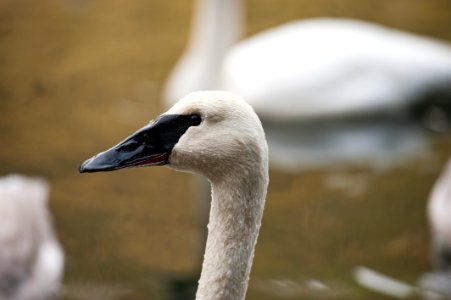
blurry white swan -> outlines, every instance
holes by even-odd
[[[84,162],[80,168],[80,172],[109,171],[128,167],[164,165],[183,171],[198,173],[208,178],[212,187],[212,198],[205,255],[196,299],[218,299],[239,300],[245,297],[255,246],[261,223],[268,182],[268,154],[264,131],[258,118],[251,107],[239,97],[225,92],[194,92],[183,98],[165,113],[114,147]]]
[[[34,179],[15,175],[0,178],[0,300],[46,300],[56,296],[62,274],[63,264],[63,253],[55,238],[47,209],[48,186],[42,179]]]
[[[411,298],[418,293],[421,299],[451,299],[451,160],[449,160],[441,175],[434,185],[429,197],[427,205],[427,215],[429,222],[431,233],[431,258],[436,271],[424,274],[419,279],[417,287],[407,283],[365,267],[355,267],[353,277],[362,286],[371,290],[396,298],[404,299]]]
[[[224,89],[240,94],[252,105],[258,114],[266,119],[281,121],[364,113],[392,110],[406,105],[425,89],[444,79],[451,80],[451,47],[442,42],[361,21],[342,19],[315,19],[293,22],[270,29],[239,42],[243,28],[242,1],[198,0],[187,49],[169,76],[164,94],[166,104],[171,105],[188,92],[201,89]]]
[[[433,262],[437,269],[442,270],[447,270],[451,272],[451,159],[447,164],[438,180],[436,182],[430,195],[427,207],[427,213],[430,226],[433,245]]]
[[[314,19],[290,23],[259,34],[236,45],[225,58],[222,68],[222,87],[243,94],[255,108],[258,113],[265,118],[280,121],[365,114],[403,108],[438,82],[446,80],[451,83],[451,47],[437,41],[361,21],[338,19]]]
[[[164,99],[168,107],[182,96],[194,90],[211,89],[223,89],[242,95],[254,108],[263,121],[267,132],[271,163],[286,170],[330,165],[356,163],[370,163],[373,167],[382,168],[399,163],[426,150],[423,134],[416,125],[406,121],[405,109],[433,89],[448,86],[451,81],[451,47],[442,42],[361,21],[342,19],[315,19],[293,22],[273,28],[246,39],[239,41],[243,29],[242,0],[197,0],[187,48],[169,76],[164,91]],[[348,123],[343,119],[356,116],[375,115],[379,118],[389,117],[389,122],[380,122],[373,117],[364,124]]]
[[[449,160],[438,179],[435,183],[429,197],[427,205],[427,215],[430,227],[431,237],[431,259],[436,271],[425,274],[420,278],[420,285],[424,291],[432,293],[432,295],[425,294],[424,299],[451,299],[451,160]]]
[[[423,299],[437,300],[438,299],[451,299],[451,158],[435,183],[430,193],[427,205],[427,217],[429,222],[431,234],[431,259],[435,268],[434,272],[424,274],[419,278],[417,287],[410,284],[370,269],[366,267],[359,266],[354,269],[353,276],[357,283],[364,287],[377,292],[396,298],[404,299],[411,298],[418,295]]]

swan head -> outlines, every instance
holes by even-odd
[[[251,107],[239,96],[227,92],[217,91],[203,91],[192,93],[184,97],[166,112],[115,146],[85,161],[80,168],[80,172],[89,172],[110,171],[124,168],[135,167],[166,165],[179,170],[197,173],[204,175],[211,179],[231,171],[235,172],[256,167],[263,164],[267,172],[267,146],[263,129],[257,116]]]

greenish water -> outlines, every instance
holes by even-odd
[[[59,238],[66,252],[66,266],[62,299],[161,299],[195,283],[200,266],[201,232],[197,190],[189,175],[162,168],[126,170],[115,173],[78,175],[78,166],[84,159],[112,145],[163,111],[160,94],[165,77],[184,47],[191,10],[191,1],[111,1],[1,0],[0,5],[0,174],[22,173],[47,177],[52,185],[50,204]],[[425,207],[428,194],[451,150],[450,137],[431,136],[432,147],[427,157],[405,166],[381,172],[360,168],[345,168],[311,171],[297,174],[272,171],[263,225],[258,244],[247,299],[378,299],[383,297],[360,288],[351,277],[354,266],[363,265],[412,284],[430,268],[428,260],[428,230],[425,217]],[[355,0],[337,1],[254,0],[248,2],[248,32],[253,33],[293,19],[320,16],[339,16],[360,18],[415,32],[451,40],[451,3],[447,1],[402,0],[364,1]],[[321,292],[306,288],[314,279],[323,283],[331,289]]]

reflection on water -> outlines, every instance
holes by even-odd
[[[448,299],[451,294],[451,285],[449,284],[451,281],[451,274],[448,270],[448,272],[437,272],[424,274],[420,279],[420,285],[422,289],[423,297],[426,299]]]
[[[354,121],[346,121],[342,120],[315,122],[303,124],[270,124],[265,126],[270,152],[271,165],[276,168],[291,171],[344,166],[365,166],[377,170],[382,170],[393,167],[404,165],[415,159],[426,158],[428,154],[429,148],[425,130],[412,121],[399,119],[379,118]]]
[[[92,282],[72,282],[69,284],[67,284],[62,288],[61,293],[62,297],[70,299],[79,300],[85,300],[98,299],[109,300],[122,299],[126,298],[133,292],[131,288],[117,284],[113,285],[110,285],[102,283],[97,283],[90,281]]]
[[[115,174],[77,175],[78,164],[85,158],[112,144],[163,111],[159,99],[161,84],[184,46],[191,5],[189,1],[134,1],[123,5],[121,1],[18,1],[0,1],[0,110],[1,164],[3,173],[20,172],[48,177],[52,185],[51,204],[59,235],[67,256],[63,294],[61,299],[123,299],[161,299],[185,288],[185,281],[173,278],[195,278],[199,268],[198,260],[202,235],[199,231],[200,210],[196,205],[196,191],[190,184],[190,175],[173,172],[164,168],[125,170]],[[425,207],[428,194],[451,150],[450,137],[433,135],[426,138],[430,145],[426,158],[413,158],[412,162],[378,173],[363,166],[343,166],[292,174],[272,169],[267,204],[251,277],[248,299],[292,299],[307,298],[376,299],[379,295],[361,288],[353,280],[352,271],[355,266],[363,265],[412,285],[431,268],[428,259],[428,230],[425,217]],[[248,2],[249,26],[252,33],[292,19],[324,15],[357,17],[450,40],[451,6],[444,1],[339,1],[258,0]],[[414,141],[406,147],[424,154],[422,144],[416,142],[416,135],[402,132],[400,139],[389,139],[395,146],[405,139]],[[362,139],[366,136],[362,127]]]

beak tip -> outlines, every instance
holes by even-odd
[[[85,173],[86,171],[84,167],[82,166],[84,165],[80,165],[79,169],[79,173]]]
[[[116,170],[121,168],[121,167],[117,165],[107,161],[105,161],[104,157],[100,154],[90,158],[82,163],[79,168],[79,173],[86,173],[103,172]]]
[[[79,173],[86,173],[93,172],[94,170],[93,168],[89,166],[92,160],[92,158],[91,158],[87,160],[80,165],[79,169]]]

